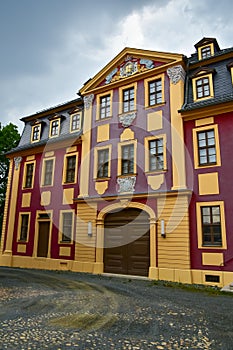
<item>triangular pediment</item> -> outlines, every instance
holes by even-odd
[[[153,70],[157,70],[164,66],[167,68],[175,63],[180,63],[183,59],[183,55],[170,53],[161,52],[129,48],[125,48],[111,61],[91,79],[87,81],[80,91],[81,95],[84,95],[95,91],[96,90],[107,88],[109,86],[117,83],[123,80],[131,78],[136,75],[143,74],[149,71]]]

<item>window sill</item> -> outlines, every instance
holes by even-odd
[[[137,176],[137,173],[131,173],[129,174],[124,174],[120,175],[122,174],[118,175],[117,174],[117,178],[125,178],[130,177]]]
[[[165,169],[162,169],[160,170],[146,171],[145,174],[148,175],[152,175],[163,174],[167,172],[169,170]]]
[[[150,105],[152,106],[147,105],[143,108],[146,110],[148,110],[162,107],[166,104],[165,100],[164,102],[162,102],[158,104]]]
[[[110,177],[105,177],[101,178],[94,178],[94,181],[99,182],[104,181],[108,181],[112,178]]]
[[[108,116],[110,117],[100,118],[96,119],[96,122],[100,122],[109,120],[114,116]]]

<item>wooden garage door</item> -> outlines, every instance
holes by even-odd
[[[125,209],[121,211],[108,214],[105,219],[105,232],[104,237],[105,241],[104,258],[104,271],[110,273],[134,275],[148,276],[148,272],[150,263],[150,242],[149,219],[148,214],[140,210],[131,208],[129,209]]]

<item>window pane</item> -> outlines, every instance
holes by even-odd
[[[22,215],[21,216],[21,226],[20,237],[20,241],[26,241],[27,239],[28,230],[29,214],[24,214]]]
[[[69,242],[71,241],[72,233],[72,222],[73,214],[71,213],[63,213],[63,219],[62,236],[62,241]]]

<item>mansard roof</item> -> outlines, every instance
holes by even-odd
[[[22,118],[21,119],[25,124],[23,132],[19,143],[17,147],[8,152],[7,154],[11,154],[20,152],[31,149],[34,149],[47,144],[52,144],[60,142],[71,139],[79,139],[82,133],[82,128],[75,132],[70,133],[70,113],[76,110],[82,111],[83,107],[83,102],[81,98],[78,98],[43,110]],[[60,135],[54,138],[49,138],[50,124],[50,120],[54,118],[60,118],[61,122],[60,129]],[[41,124],[41,136],[40,141],[33,143],[31,142],[32,128],[36,124]]]

